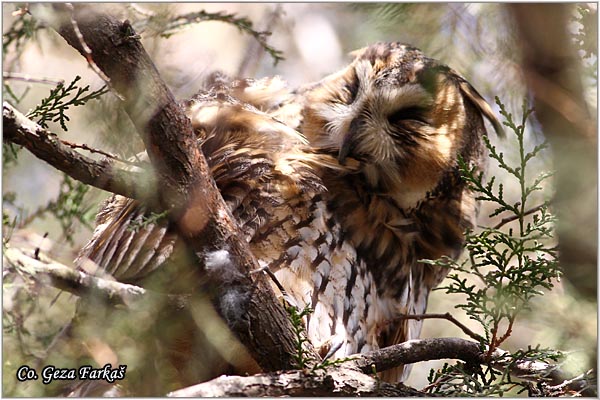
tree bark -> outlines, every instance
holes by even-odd
[[[132,120],[143,140],[162,189],[156,193],[156,202],[161,208],[171,210],[170,216],[178,228],[178,233],[197,257],[197,268],[203,268],[205,258],[215,251],[224,251],[227,256],[221,268],[207,272],[218,289],[216,302],[228,325],[253,354],[257,361],[266,371],[294,368],[295,338],[288,316],[263,274],[254,274],[254,282],[249,272],[258,269],[258,265],[209,173],[208,167],[196,141],[191,122],[166,86],[128,21],[120,22],[108,15],[96,13],[91,7],[76,5],[71,8],[57,3],[54,7],[57,15],[50,23],[68,43],[82,54],[91,65],[98,67],[109,80],[110,87],[123,99],[123,107]],[[320,358],[308,344],[306,351],[316,359]]]
[[[400,384],[396,385],[378,381],[375,377],[364,374],[349,368],[340,367],[326,371],[320,371],[316,373],[305,373],[301,371],[291,371],[287,372],[256,375],[247,377],[233,376],[222,376],[211,381],[196,385],[169,393],[168,397],[292,397],[348,397],[352,396],[371,397],[427,397],[428,395]]]

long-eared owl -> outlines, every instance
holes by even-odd
[[[313,310],[305,319],[309,339],[321,353],[339,357],[366,351],[420,337],[421,322],[399,318],[404,314],[424,314],[429,292],[446,276],[447,270],[418,261],[446,256],[458,258],[463,245],[463,232],[474,225],[477,206],[473,195],[461,179],[457,162],[459,156],[471,165],[483,168],[486,160],[482,138],[486,133],[483,117],[487,118],[499,134],[502,130],[490,108],[473,87],[452,69],[423,55],[418,49],[399,43],[379,43],[354,52],[354,59],[346,68],[315,83],[291,91],[280,78],[229,80],[218,76],[209,88],[185,103],[215,181],[261,265],[269,267],[288,294],[287,300],[301,309],[308,306]],[[160,220],[137,229],[127,229],[148,212],[136,201],[113,195],[99,214],[93,237],[77,257],[80,264],[88,259],[119,281],[140,284],[163,269],[179,241],[168,223]],[[402,368],[387,376],[388,380],[402,377]]]

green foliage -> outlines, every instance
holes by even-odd
[[[305,369],[307,366],[315,361],[307,352],[305,349],[305,344],[308,340],[306,334],[303,318],[308,315],[310,315],[313,311],[309,306],[300,311],[294,305],[289,305],[285,308],[289,315],[296,339],[295,343],[296,351],[294,358],[299,369]]]
[[[274,48],[268,44],[267,40],[271,33],[267,31],[258,31],[254,29],[252,21],[245,17],[239,17],[234,14],[230,14],[223,12],[215,12],[213,13],[202,10],[201,11],[188,13],[176,16],[167,16],[159,14],[155,15],[150,15],[145,19],[137,22],[135,26],[140,27],[151,26],[158,35],[167,39],[174,34],[201,22],[210,21],[218,21],[230,24],[234,26],[242,33],[248,34],[254,38],[261,46],[273,59],[275,66],[280,61],[284,60],[283,52]]]
[[[511,354],[507,354],[503,360],[497,360],[498,363],[505,363],[505,368],[501,371],[496,370],[489,366],[483,366],[479,364],[469,364],[461,362],[453,365],[446,363],[438,370],[431,370],[428,379],[430,384],[423,390],[429,393],[446,396],[475,396],[479,397],[508,395],[513,397],[529,388],[529,383],[518,380],[513,381],[509,372],[516,363],[531,362],[556,362],[562,359],[563,354],[551,349],[544,349],[539,347],[518,350]]]
[[[86,94],[90,89],[89,85],[80,88],[76,84],[82,77],[76,76],[67,87],[64,83],[59,84],[56,88],[52,89],[48,97],[44,98],[38,106],[27,114],[27,118],[35,119],[38,124],[44,128],[48,128],[47,121],[59,122],[62,128],[67,131],[66,121],[71,120],[65,113],[69,108],[86,104],[90,100],[98,98],[109,91],[106,86]]]
[[[20,55],[25,43],[30,39],[35,38],[36,32],[42,27],[35,18],[34,18],[27,12],[23,10],[16,10],[16,18],[12,23],[8,29],[3,35],[3,56],[5,56],[11,46],[14,46],[15,52]]]
[[[446,258],[438,260],[422,260],[427,263],[451,268],[445,286],[438,288],[449,294],[460,294],[466,296],[466,300],[455,306],[465,311],[468,316],[479,323],[483,332],[482,348],[487,348],[487,357],[511,335],[514,323],[518,315],[529,308],[529,301],[535,296],[543,294],[542,289],[550,290],[559,274],[557,259],[557,249],[552,245],[554,216],[550,215],[547,202],[536,206],[531,205],[533,192],[543,190],[542,183],[551,177],[551,173],[543,173],[536,177],[528,177],[528,164],[546,147],[546,143],[536,146],[528,152],[525,148],[524,139],[526,122],[532,111],[523,104],[522,117],[519,126],[497,98],[500,111],[505,119],[504,123],[516,136],[519,153],[518,165],[508,165],[503,155],[484,137],[490,158],[507,174],[500,179],[506,184],[511,178],[520,189],[519,199],[507,199],[504,193],[504,183],[496,184],[496,177],[492,177],[485,184],[482,172],[460,160],[459,165],[464,180],[476,194],[478,200],[491,203],[495,206],[489,217],[502,217],[500,223],[493,227],[483,227],[479,233],[466,232],[466,245],[467,259],[461,262]],[[431,392],[449,395],[461,393],[481,396],[500,394],[519,383],[512,382],[507,371],[497,372],[488,367],[457,365],[447,366],[429,376]],[[535,361],[550,358],[556,353],[536,348],[524,352],[520,350],[508,356],[512,361],[528,357]]]

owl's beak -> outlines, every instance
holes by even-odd
[[[360,125],[359,119],[354,119],[350,124],[348,131],[344,137],[341,144],[338,155],[338,160],[341,165],[346,165],[346,159],[352,152],[356,146],[356,138]]]

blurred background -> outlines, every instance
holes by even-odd
[[[484,3],[356,4],[235,4],[177,4],[143,3],[130,5],[113,3],[109,7],[111,12],[131,20],[159,71],[178,99],[184,100],[197,92],[208,77],[216,71],[239,77],[258,77],[279,75],[293,87],[316,81],[350,62],[349,52],[377,41],[398,41],[412,44],[461,73],[498,112],[494,99],[497,95],[519,121],[524,98],[532,105],[536,98],[529,88],[525,73],[523,41],[512,9],[503,4]],[[82,245],[89,239],[98,203],[109,195],[93,188],[85,191],[85,207],[76,207],[65,228],[64,218],[44,209],[64,192],[73,191],[64,181],[63,175],[25,151],[18,152],[18,161],[11,162],[4,149],[3,187],[4,236],[10,235],[11,245],[38,247],[69,265]],[[75,75],[81,76],[80,85],[98,89],[104,84],[79,55],[50,29],[36,30],[31,39],[21,42],[7,41],[7,34],[15,28],[17,4],[3,3],[3,46],[4,98],[24,113],[37,105],[59,81],[71,82]],[[518,321],[513,335],[503,347],[518,348],[536,344],[569,352],[566,368],[578,374],[596,362],[597,315],[595,289],[582,294],[563,280],[553,290],[537,298],[530,311]],[[3,289],[4,357],[3,391],[5,395],[39,395],[38,390],[15,385],[14,369],[31,357],[41,354],[59,328],[73,315],[74,300],[63,295],[53,306],[49,305],[55,294],[13,278]],[[68,132],[63,131],[58,123],[50,123],[50,128],[64,139],[129,157],[142,148],[126,115],[118,109],[116,99],[110,93],[85,106],[69,111]],[[576,58],[581,86],[579,93],[594,119],[597,112],[597,3],[573,4],[563,10],[569,40]],[[202,10],[248,17],[255,29],[273,32],[266,40],[269,45],[282,52],[285,59],[275,64],[253,37],[224,22],[210,21],[187,25],[166,38],[158,35],[168,18]],[[597,205],[596,194],[597,190],[596,169],[580,170],[570,178],[592,177],[586,193],[576,193],[581,200],[578,207],[596,231]],[[431,297],[428,313],[450,312],[474,330],[479,328],[453,306],[462,299],[435,290]],[[464,336],[457,327],[444,320],[426,320],[421,337]],[[430,368],[438,368],[443,360],[415,365],[407,385],[419,388],[426,386]],[[531,148],[545,140],[543,123],[533,118],[527,132],[527,146]],[[502,141],[491,134],[491,140],[506,156],[508,161],[517,159],[513,137]],[[535,174],[555,169],[552,153],[548,150],[535,160]],[[553,196],[555,189],[549,184],[545,191],[536,194],[540,204]],[[23,310],[19,298],[40,294],[28,310]],[[486,225],[498,223],[486,217],[491,212],[483,204],[480,223]],[[589,243],[579,243],[595,255],[597,242],[594,236]],[[507,199],[517,191],[507,183],[505,190]],[[22,76],[48,80],[49,84],[26,79]],[[588,269],[587,280],[596,275]],[[492,167],[490,174],[502,174]]]

